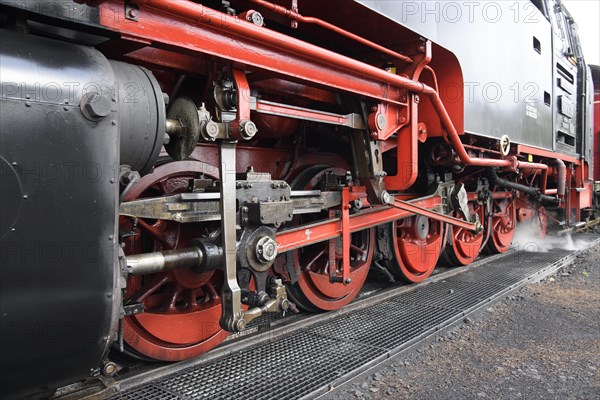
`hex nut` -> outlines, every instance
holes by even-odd
[[[258,242],[256,246],[256,254],[257,258],[260,262],[267,263],[274,261],[278,254],[277,247],[277,242],[272,238],[268,236],[263,236]]]

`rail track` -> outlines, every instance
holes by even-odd
[[[322,314],[304,314],[259,320],[242,333],[231,337],[210,353],[192,360],[171,364],[145,363],[115,354],[111,358],[121,370],[114,378],[101,378],[94,384],[74,385],[59,390],[54,398],[64,400],[75,398],[98,399],[179,399],[211,398],[278,399],[316,398],[328,395],[380,365],[392,361],[403,353],[435,337],[470,314],[474,313],[525,285],[540,280],[572,262],[579,252],[600,243],[600,235],[586,233],[573,236],[585,245],[575,251],[556,249],[546,252],[537,251],[536,245],[518,246],[504,254],[487,257],[465,267],[440,270],[427,281],[416,285],[387,285],[368,283],[357,300],[341,310]]]

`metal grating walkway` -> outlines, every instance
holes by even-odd
[[[484,265],[382,300],[367,307],[320,322],[302,329],[195,366],[143,383],[111,399],[231,399],[293,399],[318,395],[397,353],[419,340],[435,333],[438,329],[455,321],[467,313],[479,308],[513,288],[538,276],[542,270],[547,273],[573,257],[572,252],[564,250],[555,250],[545,253],[514,252]]]

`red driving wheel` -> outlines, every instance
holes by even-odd
[[[228,333],[219,327],[221,312],[220,290],[222,283],[222,273],[213,271],[198,274],[184,268],[145,276],[132,276],[128,278],[124,300],[125,304],[143,303],[144,313],[129,316],[124,319],[124,341],[132,353],[159,360],[170,361],[184,360],[202,354],[222,342]],[[218,229],[218,224],[181,224],[173,221],[140,219],[135,222],[132,218],[121,216],[120,221],[121,234],[125,233],[123,240],[125,254],[135,254],[186,247],[192,239],[208,235]],[[156,168],[153,173],[145,176],[130,189],[124,201],[186,192],[190,179],[199,177],[203,171],[216,171],[213,167],[197,161],[182,161],[165,164]]]
[[[308,246],[287,253],[284,257],[290,257],[299,277],[296,283],[288,285],[288,293],[294,302],[307,311],[336,310],[348,304],[356,297],[366,280],[373,255],[375,239],[375,229],[368,229],[351,234],[349,282],[341,282],[343,266],[342,249],[342,239],[338,238]],[[344,175],[346,170],[333,168],[326,166],[315,166],[302,172],[290,185],[295,189],[313,189],[318,183],[323,175],[329,173]],[[294,224],[303,224],[327,217],[321,214],[317,215],[308,215],[294,219]]]
[[[431,275],[439,258],[443,240],[443,225],[440,221],[435,221],[423,216],[412,216],[393,222],[391,226],[392,232],[391,238],[393,250],[393,264],[389,270],[396,278],[414,283],[421,282]]]
[[[491,224],[489,222],[489,218],[485,220],[486,230],[491,230],[489,238],[485,248],[487,252],[494,254],[503,253],[507,251],[512,243],[515,234],[516,222],[516,207],[513,199],[500,199],[498,200],[493,200]]]
[[[467,229],[455,226],[449,226],[447,242],[443,252],[444,259],[449,264],[453,266],[462,266],[467,265],[476,260],[480,253],[483,242],[485,236],[483,231],[477,233]],[[479,215],[479,221],[483,223],[485,216],[485,206],[475,202],[471,202],[468,204],[470,215]],[[463,213],[459,211],[455,211],[454,216],[458,218],[463,218]]]

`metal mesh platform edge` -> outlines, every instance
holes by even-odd
[[[496,258],[494,262],[477,268],[469,268],[458,274],[450,274],[432,282],[395,295],[392,290],[382,300],[371,305],[337,315],[269,339],[263,335],[263,340],[235,351],[229,351],[198,364],[179,369],[171,374],[161,374],[154,379],[150,374],[141,379],[118,383],[122,393],[114,394],[111,399],[137,399],[150,400],[167,398],[184,400],[208,398],[215,399],[243,398],[248,399],[283,399],[314,398],[324,394],[374,367],[468,315],[524,285],[544,278],[574,260],[578,251],[555,250],[531,254],[515,252]],[[600,243],[598,236],[589,237],[586,249]]]

